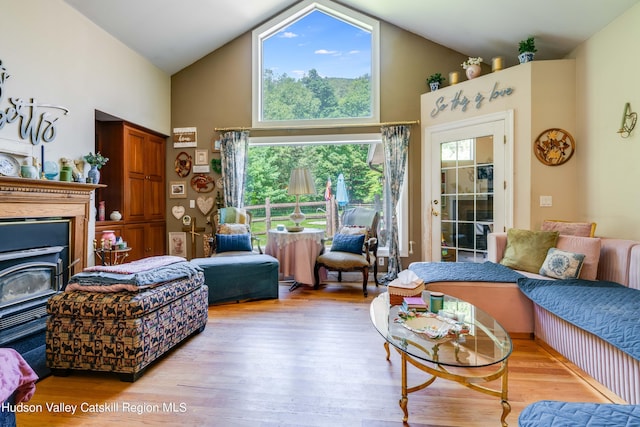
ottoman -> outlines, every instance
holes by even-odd
[[[207,296],[208,292],[202,271],[191,277],[176,279],[139,292],[120,291],[107,293],[86,291],[76,291],[62,292],[51,297],[47,302],[46,354],[47,365],[54,375],[68,375],[70,370],[109,371],[119,373],[121,380],[133,382],[141,376],[147,366],[189,336],[204,330],[208,316]]]
[[[208,303],[212,304],[230,302],[238,302],[243,300],[264,299],[278,299],[278,278],[279,264],[277,259],[271,256],[262,254],[227,254],[223,253],[212,257],[191,259],[191,262],[203,269],[206,284],[209,290]]]

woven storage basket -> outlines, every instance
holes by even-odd
[[[422,295],[422,293],[425,289],[424,282],[420,282],[420,283],[410,288],[403,286],[388,285],[389,300],[391,305],[402,305],[404,297],[417,297]]]

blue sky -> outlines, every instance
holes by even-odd
[[[345,77],[352,78],[370,74],[371,54],[371,37],[369,32],[316,10],[307,15],[264,40],[263,45],[263,63],[264,69],[272,69],[276,75],[286,74],[291,77],[300,78],[314,67],[322,77]]]

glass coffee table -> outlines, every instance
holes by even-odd
[[[389,360],[390,356],[389,344],[393,346],[401,356],[402,364],[402,394],[399,404],[404,413],[403,421],[408,422],[408,394],[425,388],[439,378],[454,381],[464,386],[482,393],[500,398],[502,408],[501,425],[507,427],[506,418],[512,409],[508,401],[508,371],[507,362],[513,348],[511,338],[504,329],[493,317],[469,303],[453,297],[445,295],[443,309],[437,314],[416,312],[407,317],[399,305],[390,306],[389,294],[385,292],[374,299],[370,306],[370,316],[373,324],[385,340],[384,346]],[[430,375],[429,379],[420,384],[409,387],[407,379],[407,363]],[[485,383],[500,380],[500,389],[489,388]],[[423,294],[423,299],[428,302],[431,294],[426,290]]]

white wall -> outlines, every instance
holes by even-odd
[[[576,159],[579,163],[579,178],[580,186],[576,188],[580,201],[579,216],[597,222],[596,235],[640,240],[640,123],[628,138],[623,139],[616,132],[620,126],[625,103],[630,102],[633,111],[640,113],[640,57],[637,52],[640,38],[640,4],[638,4],[579,47],[570,55],[576,59],[577,105]]]
[[[5,111],[10,106],[9,98],[36,99],[40,103],[64,106],[70,110],[69,114],[60,118],[57,123],[58,134],[55,140],[45,144],[45,159],[56,160],[62,157],[80,158],[94,148],[94,110],[99,110],[168,135],[170,131],[170,76],[115,39],[61,0],[33,0],[13,1],[3,0],[0,9],[0,60],[11,77],[5,81],[0,111]],[[0,139],[20,140],[18,123],[14,122],[0,129]],[[40,146],[35,150],[39,158]]]
[[[39,103],[65,107],[71,111],[67,116],[62,115],[56,123],[58,137],[45,144],[45,160],[57,160],[64,158],[80,159],[90,151],[94,151],[94,113],[96,109],[164,134],[170,135],[170,76],[124,45],[61,0],[0,0],[0,61],[10,76],[3,85],[3,96],[0,100],[0,115],[10,107],[9,98],[35,99]],[[0,147],[13,146],[21,142],[18,122],[5,124],[0,131]],[[33,148],[33,154],[39,159],[41,146],[26,145]],[[95,214],[89,225],[89,236],[94,234]],[[88,263],[93,264],[92,246],[89,242]],[[104,167],[119,167],[112,163]],[[57,114],[55,110],[45,110]]]

